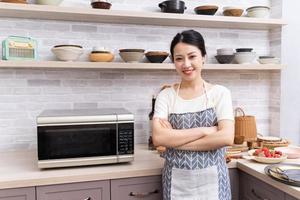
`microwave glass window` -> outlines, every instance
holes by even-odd
[[[58,126],[38,127],[38,156],[40,160],[49,159],[72,158],[82,157],[99,156],[105,156],[116,155],[117,148],[116,145],[116,124],[107,124],[103,125],[97,124],[91,125],[74,125]]]

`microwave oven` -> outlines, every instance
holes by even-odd
[[[89,109],[61,110],[44,110],[37,118],[37,134],[38,168],[50,168],[76,166],[129,162],[134,159],[134,115],[128,111],[122,108],[118,109]]]

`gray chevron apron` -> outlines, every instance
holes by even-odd
[[[225,148],[221,148],[216,150],[206,151],[190,151],[180,150],[169,148],[161,156],[165,158],[165,162],[162,174],[163,184],[163,200],[231,200],[231,195],[230,184],[227,165],[225,159]],[[202,111],[190,113],[172,113],[172,109],[169,117],[169,121],[174,129],[186,129],[200,127],[211,127],[217,125],[217,120],[216,113],[214,108],[208,108],[208,96],[206,90],[205,83],[203,86],[206,98],[206,109]],[[180,86],[179,84],[173,107],[175,106]]]

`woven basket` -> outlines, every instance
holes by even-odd
[[[244,141],[256,141],[257,133],[256,125],[256,121],[254,116],[246,116],[242,108],[239,107],[235,109],[235,138],[244,138]],[[238,116],[239,111],[241,114],[242,112],[242,116]]]

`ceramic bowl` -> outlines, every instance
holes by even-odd
[[[168,52],[158,51],[148,51],[145,55],[148,60],[152,63],[160,63],[164,62],[164,61],[169,55],[169,53]]]
[[[297,146],[293,147],[291,146],[289,147],[276,147],[275,150],[280,151],[284,154],[286,154],[288,159],[296,159],[300,158],[300,147],[295,147]]]
[[[131,63],[137,62],[141,62],[142,58],[143,60],[144,53],[142,52],[121,52],[120,50],[120,54],[119,52],[121,58],[126,62]]]
[[[234,50],[231,48],[219,48],[221,49],[217,49],[217,55],[233,55],[234,54]]]
[[[56,5],[56,6],[60,4],[63,0],[36,0],[36,4],[45,5]]]
[[[235,56],[236,55],[231,54],[233,55],[216,55],[215,57],[217,61],[221,64],[230,64],[233,60]]]
[[[99,51],[92,51],[89,56],[90,61],[95,62],[112,62],[114,59],[114,54],[110,53],[111,52]]]
[[[235,55],[234,57],[235,61],[239,64],[249,64],[253,62],[256,56],[256,53],[254,52],[238,52],[233,55]]]
[[[54,47],[50,50],[54,53],[58,60],[65,61],[73,61],[78,60],[78,59],[83,52],[83,48],[81,46],[75,45],[58,45]]]
[[[131,48],[133,49],[119,49],[119,52],[139,52],[143,53],[146,51],[143,49],[135,49]]]
[[[237,47],[236,52],[250,52],[254,49],[252,48],[238,48]]]
[[[218,8],[218,6],[212,5],[202,5],[204,6],[199,6],[194,9],[194,10],[196,14],[205,15],[213,15],[217,12]]]
[[[223,10],[223,15],[226,16],[230,16],[239,17],[243,14],[244,10],[240,8],[230,7],[224,7]]]
[[[268,18],[270,15],[270,8],[266,6],[253,6],[255,7],[250,7],[246,9],[247,13],[248,18],[249,17],[260,18]]]
[[[171,13],[184,13],[185,9],[186,9],[185,4],[185,2],[184,1],[180,1],[168,0],[168,1],[161,2],[158,6],[160,7],[162,12]]]
[[[263,157],[257,156],[253,156],[253,160],[254,160],[261,163],[272,164],[278,163],[282,162],[287,159],[287,155],[283,154],[280,158],[273,158]]]
[[[111,3],[103,1],[96,1],[91,3],[92,8],[99,9],[110,9],[112,5]]]

